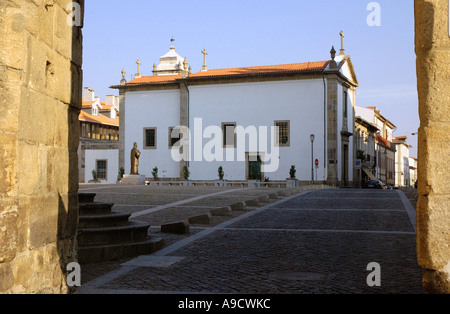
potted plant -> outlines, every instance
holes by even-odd
[[[117,181],[120,182],[123,178],[125,174],[125,170],[124,167],[120,167],[118,175],[118,177]]]
[[[154,167],[156,168],[153,168],[152,173],[153,178],[156,182],[159,178],[158,175],[158,167]]]
[[[219,179],[218,182],[218,186],[224,186],[224,182],[223,181],[225,174],[223,170],[223,168],[221,165],[218,169],[218,175]]]
[[[289,172],[290,176],[286,181],[286,187],[289,188],[293,188],[298,186],[298,181],[296,178],[296,173],[297,171],[295,165],[291,166],[291,167]]]
[[[290,172],[290,179],[294,180],[295,178],[296,180],[296,168],[294,164],[293,167],[292,165],[289,174]]]
[[[98,175],[96,170],[93,170],[92,173],[93,180],[89,181],[89,183],[99,183],[100,181],[98,179]]]
[[[219,179],[220,180],[222,181],[224,177],[225,173],[224,175],[223,167],[221,165],[218,169],[218,173]]]
[[[189,181],[190,172],[187,166],[184,166],[182,170],[182,176],[185,181]],[[190,185],[189,182],[183,182],[183,185]]]

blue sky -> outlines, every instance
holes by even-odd
[[[83,55],[84,85],[93,88],[102,99],[109,94],[117,94],[116,90],[109,89],[110,85],[118,84],[121,78],[121,70],[125,67],[128,81],[137,69],[136,60],[140,58],[142,75],[151,75],[153,63],[159,63],[159,57],[169,51],[171,36],[175,38],[175,46],[178,53],[187,58],[194,72],[200,71],[203,60],[202,49],[208,50],[207,63],[209,69],[248,66],[280,64],[326,60],[330,59],[330,51],[332,44],[339,51],[341,29],[345,34],[344,47],[352,59],[360,85],[357,91],[357,106],[377,106],[385,116],[398,127],[395,136],[408,135],[410,144],[414,146],[410,155],[417,156],[417,137],[410,134],[416,132],[419,126],[414,45],[414,2],[410,0],[378,0],[381,10],[381,26],[370,27],[367,23],[369,1],[359,0],[327,1],[275,0],[179,0],[166,1],[140,0],[87,0],[83,32],[84,40]]]

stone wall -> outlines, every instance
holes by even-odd
[[[67,264],[76,258],[75,238],[78,216],[78,182],[77,151],[79,136],[78,115],[81,107],[82,77],[81,69],[82,55],[82,36],[80,27],[72,27],[68,22],[68,5],[73,1],[59,0],[0,0],[0,186],[0,293],[67,293],[65,269]]]
[[[419,152],[418,161],[419,175],[418,179],[419,185],[418,219],[417,224],[418,241],[417,245],[419,264],[424,270],[424,286],[430,293],[450,293],[450,191],[448,187],[450,180],[450,172],[448,168],[450,157],[450,49],[448,0],[415,0],[415,16],[417,67],[419,102],[421,125],[419,132]]]

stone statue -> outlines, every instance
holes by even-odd
[[[139,160],[141,153],[137,148],[137,144],[135,141],[133,149],[131,151],[131,175],[139,175],[139,169],[138,171],[139,165]]]

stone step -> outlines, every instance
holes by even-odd
[[[161,249],[166,245],[163,239],[158,237],[151,237],[145,241],[133,243],[129,243],[108,245],[84,246],[78,248],[78,260],[81,264],[106,262],[111,261],[116,261],[120,259],[124,259],[142,255],[149,255]]]
[[[114,204],[102,203],[80,203],[79,206],[79,216],[87,216],[105,214],[110,214],[113,206],[114,206]]]
[[[78,193],[79,203],[93,203],[96,195],[96,193]]]
[[[146,223],[133,221],[124,226],[96,228],[80,228],[78,234],[78,243],[80,247],[84,246],[107,245],[124,243],[141,242],[146,241],[150,225]]]
[[[111,227],[124,226],[129,223],[129,218],[132,214],[122,213],[107,213],[109,214],[86,215],[79,215],[79,223],[78,227],[82,229],[93,228]]]

